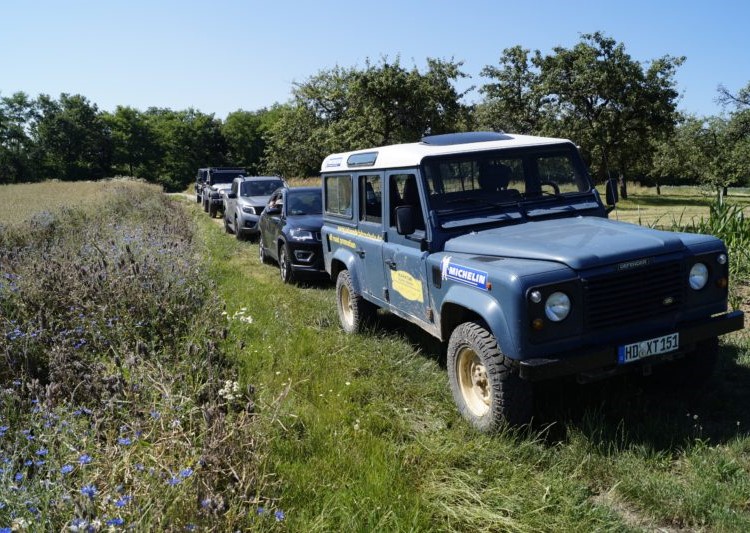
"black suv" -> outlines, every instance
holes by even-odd
[[[208,176],[208,168],[199,168],[196,175],[195,185],[196,201],[197,203],[201,203],[202,199],[203,189]]]
[[[261,262],[266,263],[273,259],[278,263],[282,280],[288,283],[303,277],[309,278],[326,277],[324,265],[321,241],[322,211],[322,195],[320,187],[298,187],[294,188],[282,187],[273,193],[260,217],[259,226],[259,255]]]
[[[222,189],[229,189],[235,177],[247,174],[245,167],[209,167],[207,171],[206,179],[203,185],[201,199],[204,211],[209,213],[212,218],[224,210],[222,194]]]

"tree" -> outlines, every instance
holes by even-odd
[[[0,99],[0,184],[33,181],[39,179],[35,163],[32,157],[34,152],[34,143],[29,134],[29,128],[36,115],[36,104],[24,92],[17,92],[11,96]]]
[[[157,173],[157,164],[159,157],[159,147],[156,133],[144,114],[138,110],[130,107],[117,106],[114,114],[104,113],[103,118],[109,129],[113,147],[112,162],[115,172],[149,179],[155,179]]]
[[[500,67],[484,66],[481,75],[497,81],[482,86],[479,92],[485,95],[485,102],[478,107],[478,120],[481,128],[497,131],[505,131],[523,134],[532,134],[543,130],[545,103],[545,95],[542,89],[540,74],[541,54],[537,50],[532,56],[529,50],[518,46],[504,50],[500,60]]]
[[[90,103],[84,96],[62,93],[58,102],[45,94],[38,97],[39,119],[32,125],[31,132],[42,161],[42,171],[46,177],[54,177],[66,180],[74,180],[97,179],[106,176],[109,171],[111,160],[111,141],[108,129],[96,105]]]
[[[465,95],[456,90],[454,83],[465,75],[460,71],[461,63],[428,58],[426,72],[420,72],[416,67],[405,69],[397,58],[393,63],[385,59],[376,65],[368,61],[362,70],[338,67],[321,71],[303,83],[294,86],[293,101],[281,112],[279,120],[268,133],[267,167],[295,172],[317,173],[321,161],[328,153],[402,142],[414,142],[427,133],[437,134],[464,128],[469,116],[468,109],[458,101]]]
[[[225,139],[227,148],[226,159],[230,164],[244,166],[251,174],[260,174],[261,164],[266,147],[266,140],[264,136],[273,122],[271,116],[275,113],[264,108],[254,112],[239,110],[229,114],[221,127],[221,131]]]
[[[653,151],[652,142],[670,135],[676,120],[676,103],[678,94],[675,88],[674,74],[685,59],[666,56],[655,60],[646,68],[627,54],[623,45],[597,32],[583,35],[580,42],[571,49],[555,47],[552,54],[544,56],[537,50],[531,57],[528,51],[518,47],[506,49],[501,59],[501,68],[486,66],[482,73],[496,81],[479,89],[488,97],[489,116],[494,125],[509,125],[526,133],[553,135],[570,138],[579,144],[596,178],[601,181],[615,172],[624,177],[630,173],[648,169]]]

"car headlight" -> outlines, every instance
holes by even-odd
[[[251,214],[255,214],[255,208],[251,206],[243,206],[241,210],[245,213]]]
[[[314,240],[314,236],[312,231],[299,228],[295,228],[290,230],[290,235],[293,239],[302,241],[309,240]]]
[[[545,313],[548,319],[554,322],[559,322],[565,319],[569,314],[571,307],[571,303],[569,298],[565,293],[557,291],[551,294],[547,299],[545,303]]]
[[[708,281],[709,274],[707,266],[703,263],[697,263],[692,266],[689,275],[689,281],[690,287],[694,290],[700,290],[705,287]]]

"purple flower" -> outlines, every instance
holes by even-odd
[[[48,450],[44,448],[41,448],[36,451],[36,454],[40,456],[44,456],[48,454]]]
[[[174,486],[179,484],[181,481],[181,479],[180,478],[176,476],[173,476],[167,481],[170,486]]]
[[[129,446],[132,442],[130,438],[128,437],[121,437],[119,438],[118,439],[118,443],[121,445],[125,446]]]
[[[120,517],[116,517],[111,519],[106,522],[106,525],[111,526],[121,526],[125,523],[124,519]]]
[[[82,465],[88,464],[92,462],[92,457],[88,454],[84,454],[79,457],[78,462]]]
[[[68,464],[65,465],[60,468],[60,472],[64,475],[65,475],[71,472],[74,468],[72,465]]]
[[[283,521],[285,518],[285,513],[281,510],[277,510],[275,513],[275,517],[276,521]]]
[[[193,474],[193,470],[189,467],[184,469],[180,472],[180,477],[185,478],[186,478],[192,475]]]
[[[14,479],[16,482],[20,482],[23,480],[24,476],[22,473],[19,472],[15,474]]]
[[[89,497],[89,498],[93,500],[97,493],[97,489],[96,488],[93,484],[88,484],[90,485],[86,485],[80,489],[81,494],[82,494]]]
[[[256,511],[256,512],[258,515],[262,515],[265,511],[266,510],[262,507],[258,507]]]

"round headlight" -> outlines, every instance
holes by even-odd
[[[690,287],[694,290],[699,290],[703,288],[707,284],[708,280],[708,269],[706,265],[702,263],[697,263],[693,265],[690,271],[689,277],[689,281]]]
[[[545,303],[545,313],[548,319],[554,322],[559,322],[565,319],[568,315],[570,311],[571,305],[569,297],[565,293],[559,292],[553,292],[547,299]]]

